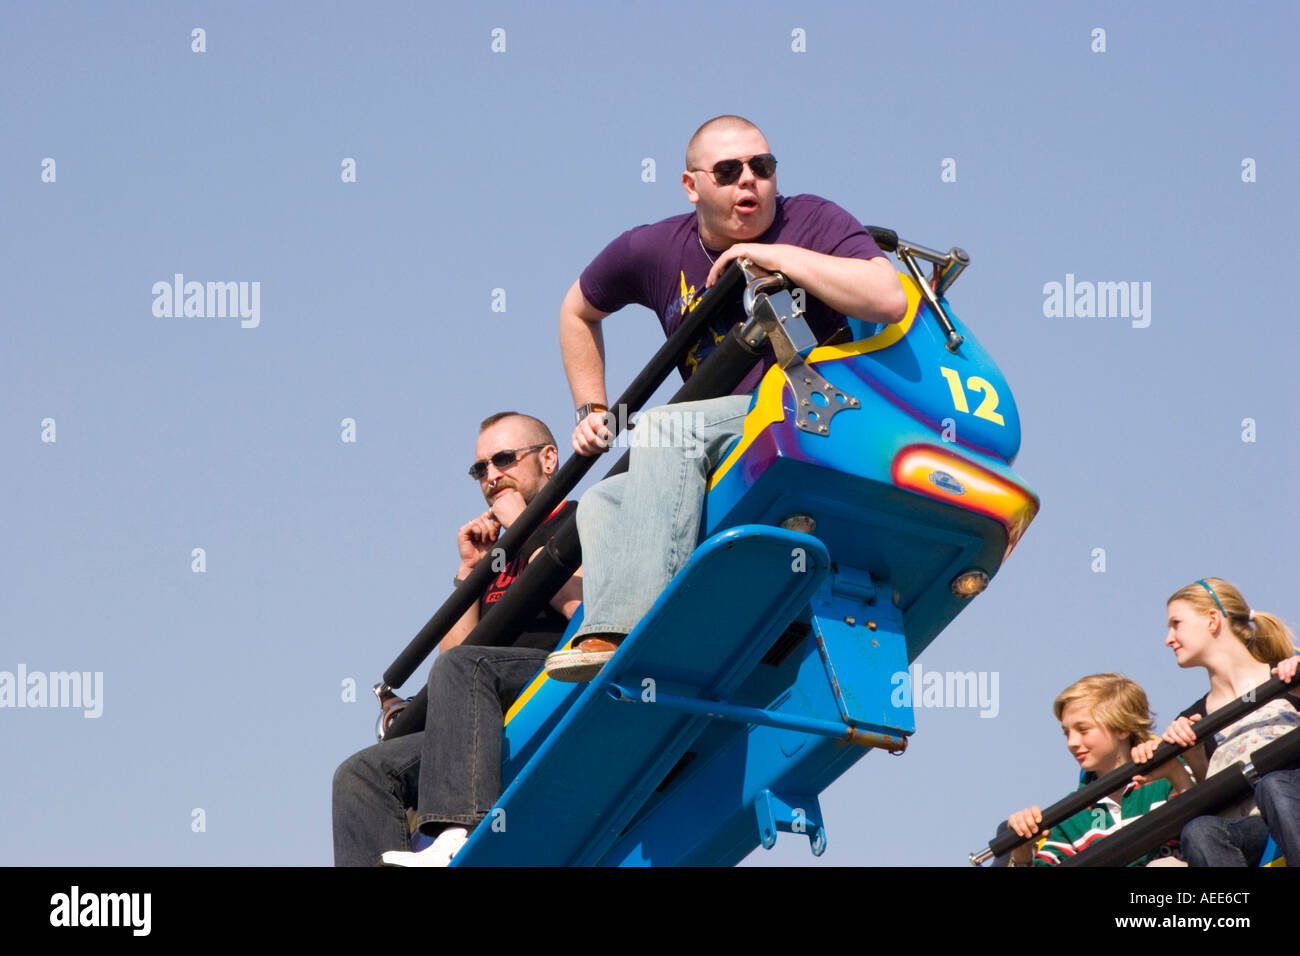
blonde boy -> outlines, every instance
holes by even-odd
[[[1086,676],[1063,690],[1054,700],[1053,709],[1065,735],[1067,746],[1083,773],[1080,783],[1081,788],[1129,762],[1132,749],[1151,737],[1153,721],[1145,691],[1134,681],[1116,672]],[[1007,826],[1022,837],[1040,836],[1038,841],[1020,845],[1011,855],[1011,866],[1051,866],[1059,863],[1165,803],[1171,796],[1192,784],[1179,762],[1172,760],[1154,771],[1151,778],[1137,777],[1119,789],[1039,835],[1038,828],[1043,816],[1038,805],[1011,814]],[[1131,865],[1146,865],[1170,856],[1176,847],[1172,843],[1136,859]]]

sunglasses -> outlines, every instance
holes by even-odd
[[[720,160],[712,169],[693,169],[689,172],[711,172],[718,186],[728,186],[737,182],[740,177],[743,167],[747,164],[755,176],[760,179],[767,179],[774,175],[777,164],[775,157],[770,152],[753,156],[747,160],[735,159]]]
[[[477,481],[482,481],[486,476],[489,462],[499,470],[503,470],[517,463],[521,455],[548,447],[549,443],[542,443],[524,448],[502,450],[492,455],[489,459],[475,461],[468,470],[468,474]]]

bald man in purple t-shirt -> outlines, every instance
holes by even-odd
[[[606,397],[601,320],[633,302],[653,309],[669,335],[733,260],[744,256],[762,269],[781,272],[807,293],[806,319],[821,342],[844,325],[846,315],[881,324],[902,320],[907,300],[896,272],[858,220],[833,203],[812,195],[778,196],[774,160],[761,130],[740,116],[720,116],[703,124],[688,143],[682,185],[695,211],[627,231],[608,245],[570,288],[560,309],[560,349],[579,418],[571,442],[576,453],[595,456],[610,447],[604,420]],[[584,619],[571,650],[551,654],[546,669],[553,679],[590,681],[690,555],[697,544],[706,477],[740,433],[752,390],[764,370],[758,369],[729,397],[672,406],[674,423],[691,422],[692,431],[668,448],[656,442],[633,445],[629,472],[600,482],[581,498],[577,517],[584,562]],[[731,326],[744,317],[739,298],[733,311],[719,317],[692,348],[680,370],[686,379]],[[655,429],[660,408],[644,415],[637,428]]]

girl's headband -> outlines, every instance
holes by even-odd
[[[1204,587],[1211,596],[1215,604],[1226,619],[1228,616],[1214,590],[1208,585],[1204,579],[1200,579],[1195,583],[1197,583]]]

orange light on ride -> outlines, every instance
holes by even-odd
[[[1008,541],[1003,560],[1009,555],[1038,511],[1038,498],[1026,489],[948,450],[926,445],[911,445],[902,449],[895,457],[891,467],[892,479],[897,486],[995,519],[1007,529]]]

